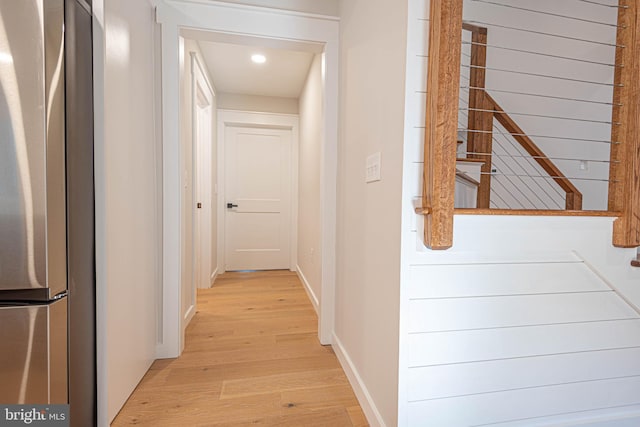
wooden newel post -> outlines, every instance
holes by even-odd
[[[453,222],[457,137],[462,26],[462,0],[431,0],[430,7],[429,62],[428,66],[424,166],[423,207],[430,210],[430,214],[425,216],[425,243],[428,248],[441,250],[450,248],[453,244]]]
[[[470,69],[468,125],[467,145],[468,157],[485,161],[480,169],[482,173],[478,190],[477,207],[483,209],[490,209],[493,127],[493,107],[487,100],[485,95],[486,71],[488,32],[486,28],[463,23],[463,29],[470,31],[472,36]]]
[[[635,247],[640,245],[640,14],[640,7],[636,0],[621,0],[618,17],[616,64],[623,65],[616,68],[615,76],[611,155],[608,210],[622,213],[614,223],[613,244],[620,247]]]

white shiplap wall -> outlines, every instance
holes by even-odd
[[[399,425],[427,427],[470,426],[560,426],[623,427],[640,425],[640,315],[611,288],[612,284],[633,304],[640,305],[640,270],[629,267],[629,260],[635,257],[636,249],[616,249],[611,246],[612,218],[456,216],[455,221],[454,247],[447,251],[431,252],[421,244],[421,218],[412,212],[421,192],[422,155],[429,0],[409,0],[403,207],[399,390]]]

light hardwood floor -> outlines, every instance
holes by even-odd
[[[198,310],[186,333],[186,348],[180,359],[156,360],[111,426],[142,425],[155,426],[244,426],[339,427],[368,425],[344,373],[332,349],[321,346],[317,338],[317,317],[296,274],[286,271],[253,273],[229,273],[219,276],[213,288],[198,291]]]

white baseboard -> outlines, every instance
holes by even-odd
[[[317,314],[319,315],[319,300],[313,291],[313,290],[307,280],[299,265],[297,265],[295,271],[300,279]]]
[[[386,427],[382,417],[375,404],[367,388],[350,358],[340,340],[334,333],[333,336],[333,349],[352,387],[362,409],[371,427]]]
[[[184,324],[185,328],[190,322],[192,320],[196,313],[196,307],[197,306],[193,305],[189,307],[184,316]]]
[[[219,271],[217,267],[211,275],[210,279],[210,283],[209,288],[211,288],[215,282],[219,273],[217,272]]]

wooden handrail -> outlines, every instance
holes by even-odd
[[[488,32],[487,28],[473,24],[463,21],[462,25],[462,29],[473,33],[484,34],[485,36]]]
[[[490,105],[489,114],[491,114],[534,159],[552,178],[562,189],[566,194],[566,210],[582,210],[582,194],[575,186],[546,155],[534,142],[500,106],[486,91],[483,91],[485,97]]]

